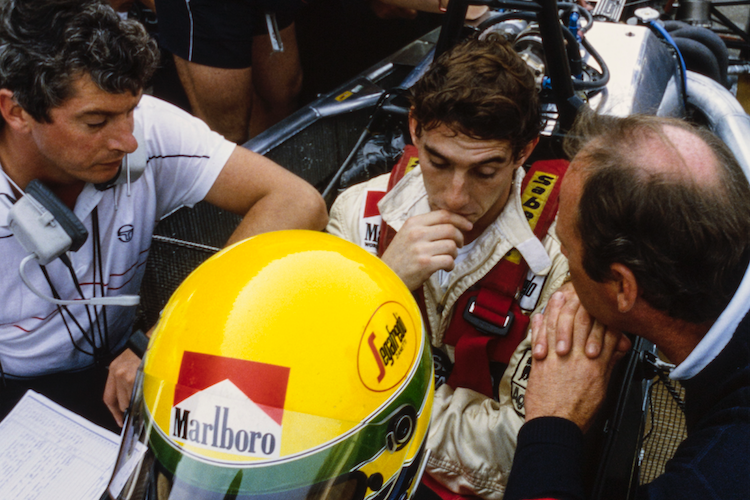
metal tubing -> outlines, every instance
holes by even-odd
[[[709,121],[709,125],[713,132],[721,138],[732,151],[745,172],[746,176],[750,179],[750,144],[747,139],[750,135],[750,118],[736,99],[729,91],[720,84],[712,79],[688,70],[688,103],[701,110]]]
[[[732,151],[750,182],[750,146],[746,140],[750,135],[750,118],[736,99],[726,88],[708,77],[688,71],[689,90],[688,103],[701,110],[708,119],[710,128],[723,140]],[[709,333],[729,330],[734,331],[750,307],[750,268],[745,274],[736,293],[726,308],[719,317]],[[716,340],[713,351],[717,354],[724,346]]]

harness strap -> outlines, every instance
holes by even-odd
[[[443,340],[446,344],[455,346],[454,365],[447,383],[453,388],[462,387],[471,389],[490,397],[494,394],[492,378],[490,372],[490,361],[508,364],[518,344],[523,340],[529,320],[514,298],[517,285],[523,282],[525,275],[525,264],[514,265],[503,259],[479,282],[459,298],[456,303],[453,316]]]

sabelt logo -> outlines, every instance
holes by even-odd
[[[358,353],[358,372],[363,383],[368,389],[379,392],[389,390],[398,384],[408,373],[416,357],[420,333],[411,316],[401,304],[394,302],[387,302],[379,307],[368,322],[360,342]]]
[[[243,360],[190,352],[185,352],[183,358],[170,417],[169,435],[172,440],[180,444],[221,453],[221,457],[238,460],[250,458],[279,458],[284,404],[290,368]]]
[[[522,194],[521,200],[524,213],[532,230],[535,228],[540,218],[548,199],[554,188],[559,176],[541,171],[537,171],[533,175]],[[504,257],[512,262],[518,264],[521,260],[521,254],[514,248]]]
[[[522,195],[522,205],[524,208],[524,213],[529,222],[530,227],[534,230],[546,203],[558,179],[558,175],[537,171],[533,176]]]

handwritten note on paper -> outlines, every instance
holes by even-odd
[[[37,393],[29,390],[0,425],[0,500],[51,499],[99,500],[110,479],[119,448],[119,436],[88,421]]]

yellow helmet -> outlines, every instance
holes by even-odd
[[[418,484],[425,462],[425,441],[432,404],[432,362],[418,307],[406,286],[383,262],[352,243],[324,233],[296,230],[263,234],[229,247],[203,263],[178,288],[163,311],[142,364],[117,464],[108,491],[113,499],[335,499],[348,500],[409,498]]]

